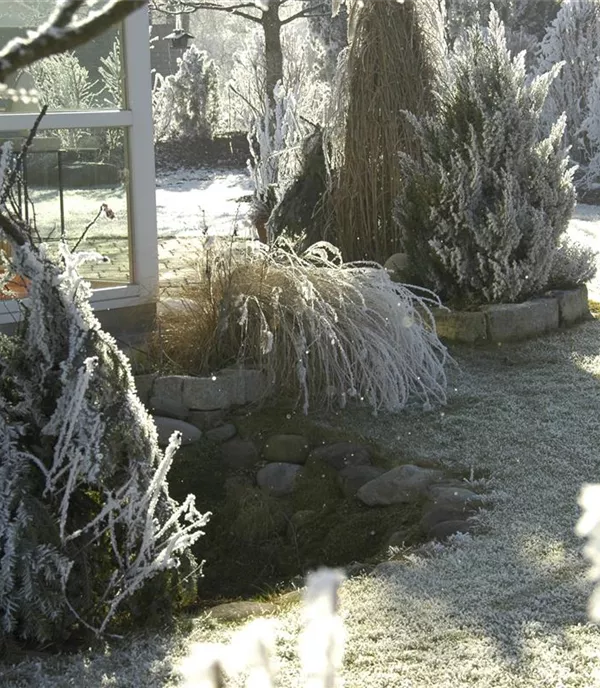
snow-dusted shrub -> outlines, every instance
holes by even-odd
[[[597,270],[597,264],[598,252],[588,247],[572,242],[565,236],[561,241],[554,255],[547,285],[549,289],[565,289],[572,288],[590,281],[595,277]]]
[[[159,335],[163,353],[189,374],[206,374],[235,362],[265,368],[276,393],[296,399],[306,413],[309,407],[343,407],[352,398],[363,401],[374,410],[398,411],[404,407],[411,396],[425,403],[440,403],[445,401],[445,349],[436,336],[427,296],[420,298],[404,287],[392,282],[382,266],[343,264],[339,250],[324,242],[314,244],[302,255],[295,254],[287,242],[279,241],[270,248],[258,242],[249,243],[245,250],[236,250],[229,245],[213,244],[199,260],[197,282],[182,288],[182,307],[168,311],[160,322]]]
[[[226,677],[246,674],[246,688],[273,688],[277,683],[276,624],[270,620],[260,619],[249,623],[234,636],[230,645],[196,644],[192,646],[186,658],[180,663],[179,670],[185,679],[184,688],[217,688],[225,684]],[[301,668],[302,684],[306,688],[339,688],[342,684],[339,674],[342,664],[346,636],[343,622],[338,614],[339,602],[339,589],[344,579],[341,571],[322,568],[308,575],[304,600],[303,627],[297,644]]]
[[[216,66],[206,53],[191,45],[177,61],[178,67],[177,73],[163,78],[156,75],[153,92],[153,114],[156,141],[171,140],[193,140],[212,136],[218,120],[218,78]]]
[[[585,188],[589,183],[588,164],[600,152],[597,114],[593,109],[598,103],[593,94],[598,86],[594,83],[600,73],[600,0],[565,0],[541,44],[538,73],[547,71],[558,63],[563,63],[563,67],[551,87],[543,113],[547,129],[564,111],[566,115],[565,139],[571,147],[570,156],[581,166],[576,177]]]
[[[540,115],[549,86],[559,67],[527,84],[523,53],[514,58],[506,48],[504,29],[496,12],[492,11],[488,30],[472,29],[451,60],[452,78],[440,93],[438,111],[433,115],[412,121],[423,147],[422,159],[403,157],[403,167],[407,182],[398,200],[396,217],[400,227],[403,248],[409,257],[409,268],[413,279],[438,293],[444,300],[462,304],[522,300],[546,288],[559,240],[567,227],[575,199],[567,152],[562,144],[564,121],[558,119],[547,138],[540,136]]]
[[[29,301],[21,303],[25,319],[16,336],[0,338],[0,635],[59,642],[85,628],[101,634],[123,606],[131,616],[147,616],[150,603],[165,620],[171,606],[194,593],[195,565],[188,548],[200,537],[207,518],[195,509],[193,495],[180,505],[170,499],[166,477],[179,441],[175,434],[164,454],[158,447],[156,428],[137,396],[129,364],[112,337],[103,332],[89,304],[90,286],[79,276],[78,267],[83,261],[102,258],[95,254],[72,254],[64,247],[60,266],[49,259],[44,246],[29,243],[23,223],[2,206],[0,224],[10,242],[12,267],[28,281]]]

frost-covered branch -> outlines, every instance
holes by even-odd
[[[44,24],[25,38],[13,38],[0,52],[0,82],[5,82],[8,76],[18,70],[34,63],[41,59],[70,50],[86,43],[121,21],[137,9],[146,4],[146,0],[111,0],[101,9],[80,20],[75,20],[75,15],[84,3],[83,0],[62,0],[57,6],[54,12]]]

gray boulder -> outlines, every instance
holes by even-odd
[[[273,462],[280,462],[296,464],[304,464],[308,456],[310,448],[308,441],[304,436],[293,434],[278,434],[270,437],[265,444],[263,454],[266,461]]]
[[[359,465],[355,466],[349,466],[338,472],[338,483],[342,492],[347,499],[354,497],[359,489],[365,484],[385,473],[385,469],[379,467],[367,465]]]
[[[258,485],[267,493],[272,496],[284,496],[293,492],[296,480],[299,474],[302,469],[299,465],[287,463],[270,463],[259,470],[256,477]]]
[[[225,423],[225,424],[215,427],[205,432],[205,437],[211,441],[222,443],[232,439],[237,433],[236,427],[231,423]]]
[[[149,400],[149,407],[152,412],[160,416],[168,417],[183,420],[187,420],[189,413],[188,408],[182,404],[174,400],[167,398],[163,398],[154,394]]]
[[[482,506],[482,500],[480,495],[466,488],[440,484],[442,485],[431,485],[428,491],[432,501],[435,505],[449,507],[462,508],[469,507],[474,509]]]
[[[225,409],[214,409],[212,410],[204,411],[194,410],[190,411],[187,420],[201,430],[207,430],[215,427],[221,425],[226,414]]]
[[[393,504],[414,502],[424,495],[431,484],[443,478],[443,473],[437,470],[422,468],[412,465],[402,465],[391,470],[363,485],[357,492],[357,497],[368,506],[385,506]]]
[[[153,416],[154,421],[157,429],[159,446],[166,447],[172,434],[176,431],[180,432],[182,436],[181,442],[182,446],[198,441],[202,435],[201,431],[194,426],[181,420],[160,416]]]
[[[452,505],[444,504],[440,505],[432,503],[428,503],[424,509],[422,518],[420,522],[420,527],[423,532],[427,533],[438,524],[448,521],[463,520],[473,511],[459,504]]]
[[[322,446],[311,451],[307,460],[309,462],[322,462],[339,471],[350,466],[365,465],[371,465],[371,451],[369,447],[349,442],[341,442],[333,444]]]

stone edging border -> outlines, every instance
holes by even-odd
[[[551,291],[538,298],[516,304],[499,304],[482,306],[476,311],[454,311],[443,308],[432,308],[437,333],[440,338],[455,342],[474,344],[485,343],[499,343],[522,340],[593,318],[589,312],[587,287],[583,285],[576,289]]]

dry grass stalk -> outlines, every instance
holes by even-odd
[[[402,183],[398,161],[399,151],[418,156],[416,138],[403,113],[405,109],[421,116],[430,110],[440,44],[433,5],[426,0],[408,0],[401,4],[393,0],[369,2],[355,9],[354,37],[347,54],[340,65],[337,93],[334,99],[332,120],[338,131],[330,131],[333,147],[332,164],[334,168],[333,209],[334,241],[341,249],[346,260],[376,260],[382,263],[399,249],[398,231],[392,218],[393,206]]]
[[[256,242],[243,245],[241,249],[230,243],[210,247],[198,262],[198,281],[182,287],[180,307],[169,309],[160,322],[160,340],[154,345],[173,362],[177,371],[195,374],[208,374],[235,363],[264,367],[277,395],[296,399],[306,413],[309,407],[343,407],[351,397],[361,400],[376,410],[396,411],[402,409],[413,395],[426,404],[445,402],[445,349],[438,339],[427,303],[435,302],[427,295],[418,298],[406,288],[393,283],[384,269],[375,264],[343,264],[339,250],[324,242],[316,244],[300,256],[281,241],[270,248]]]

